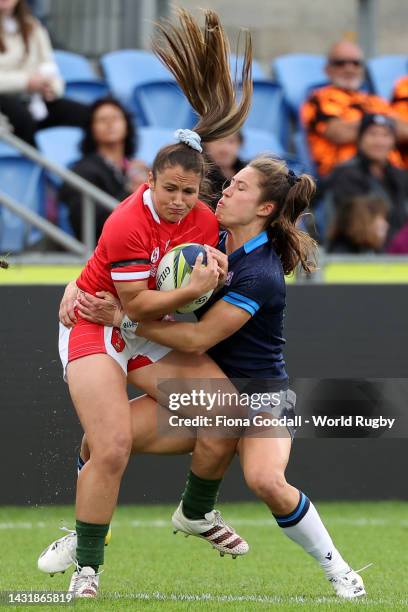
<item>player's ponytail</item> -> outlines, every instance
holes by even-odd
[[[261,202],[274,202],[277,206],[267,224],[267,228],[273,245],[282,262],[284,273],[289,275],[299,263],[306,272],[312,272],[315,268],[315,261],[316,243],[307,233],[300,230],[296,225],[300,217],[307,209],[315,193],[316,187],[315,183],[311,176],[304,174],[297,176],[288,169],[284,161],[265,157],[261,157],[250,162],[249,166],[258,171],[260,175]]]
[[[251,38],[249,32],[245,32],[245,49],[240,81],[241,99],[237,101],[236,88],[231,77],[229,62],[229,47],[228,40],[217,14],[209,9],[205,11],[205,24],[202,31],[195,19],[186,10],[178,9],[178,24],[167,21],[157,24],[157,30],[152,49],[174,76],[199,118],[194,130],[199,136],[203,143],[223,138],[236,132],[241,128],[249,112],[252,94],[252,80],[251,76],[252,56]],[[193,163],[203,177],[205,172],[204,159],[196,145],[187,147],[185,143],[166,147],[160,151],[153,165],[153,175],[161,170],[165,164],[175,165],[177,150],[182,156],[188,152],[190,170]],[[182,141],[186,143],[188,137]]]

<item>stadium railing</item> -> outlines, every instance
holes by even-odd
[[[25,157],[31,160],[52,174],[56,175],[80,192],[82,197],[82,224],[83,228],[82,241],[77,240],[40,215],[32,211],[2,191],[0,182],[0,205],[42,232],[58,244],[62,246],[75,256],[71,261],[81,263],[86,260],[95,248],[95,203],[111,211],[116,207],[118,202],[112,197],[71,171],[66,169],[43,156],[40,152],[12,134],[6,126],[0,125],[0,141],[11,147]]]

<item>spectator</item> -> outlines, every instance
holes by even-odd
[[[73,165],[72,170],[80,176],[98,187],[120,202],[147,180],[148,169],[144,163],[133,159],[135,151],[135,130],[131,117],[122,105],[113,98],[105,98],[97,101],[91,107],[81,146],[83,157]],[[59,199],[68,206],[70,221],[75,234],[80,240],[82,227],[81,220],[81,195],[77,190],[67,184],[63,184],[59,193]],[[96,240],[98,239],[104,223],[110,212],[106,209],[97,205],[96,210]]]
[[[408,221],[396,235],[395,235],[387,248],[387,253],[397,255],[408,255]]]
[[[376,196],[363,196],[355,198],[343,203],[337,211],[333,224],[328,233],[328,245],[327,249],[329,253],[358,254],[379,253],[383,251],[388,231],[387,212],[387,203]]]
[[[64,85],[53,57],[52,50],[48,34],[41,24],[31,15],[24,0],[0,0],[0,111],[7,116],[14,129],[15,134],[35,147],[35,130],[58,125],[83,126],[88,112],[87,106],[75,101],[62,98]]]
[[[392,109],[388,102],[377,96],[360,91],[364,78],[364,63],[362,51],[357,45],[347,41],[342,41],[332,46],[329,52],[326,70],[330,84],[313,92],[301,109],[301,116],[307,132],[309,147],[318,172],[320,176],[328,175],[335,166],[351,158],[356,152],[356,142],[361,119],[363,113],[375,113],[392,114]],[[403,121],[398,121],[396,126],[399,139],[408,138],[408,124]],[[396,151],[393,155],[393,163],[401,163],[399,155]]]
[[[408,76],[404,76],[396,82],[393,93],[392,101],[391,103],[394,111],[402,121],[408,122]],[[408,169],[408,139],[404,139],[406,140],[399,143],[399,149],[403,162],[405,168]]]
[[[390,237],[401,228],[408,218],[408,173],[392,164],[389,160],[389,153],[394,149],[396,140],[395,123],[393,119],[385,115],[377,114],[366,114],[361,121],[357,139],[358,152],[356,156],[347,162],[337,167],[327,181],[328,197],[337,209],[345,201],[361,195],[373,194],[385,200],[389,209]]]
[[[207,179],[209,195],[204,196],[204,200],[214,209],[221,197],[224,183],[232,178],[233,175],[243,168],[247,164],[239,158],[239,151],[243,142],[243,137],[240,131],[220,140],[205,143],[205,148],[210,168]]]

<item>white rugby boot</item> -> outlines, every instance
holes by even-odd
[[[202,538],[211,544],[213,548],[219,551],[221,556],[228,554],[234,559],[238,556],[246,554],[249,550],[249,546],[247,542],[237,534],[233,528],[226,524],[218,511],[214,510],[205,514],[205,518],[196,520],[189,519],[183,514],[182,501],[172,516],[172,523],[175,529],[175,534],[179,531],[183,533],[187,536],[192,535]]]
[[[366,593],[363,581],[360,575],[350,567],[334,575],[327,578],[332,585],[337,595],[342,598],[347,599],[351,599],[360,597],[366,595]]]
[[[67,534],[51,543],[41,554],[37,563],[39,570],[48,573],[52,576],[56,573],[64,573],[76,560],[77,535],[75,531],[62,527],[61,530],[69,532]]]
[[[69,532],[68,534],[51,543],[41,554],[38,560],[38,569],[53,576],[57,573],[64,573],[70,566],[76,562],[77,533],[73,530],[70,530],[65,527],[61,527],[61,530]],[[105,546],[109,545],[112,535],[111,526],[105,538]]]
[[[96,574],[93,568],[85,566],[80,569],[75,571],[72,577],[68,591],[76,598],[96,598],[99,584],[99,574]]]

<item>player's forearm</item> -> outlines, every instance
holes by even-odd
[[[190,286],[170,291],[144,290],[124,305],[124,310],[129,319],[139,322],[153,320],[176,311],[179,308],[199,297]]]
[[[200,323],[188,322],[178,322],[156,321],[154,322],[148,322],[139,324],[136,331],[136,335],[141,336],[147,339],[182,352],[193,353],[204,353],[209,348],[208,343],[208,334],[205,334]]]

